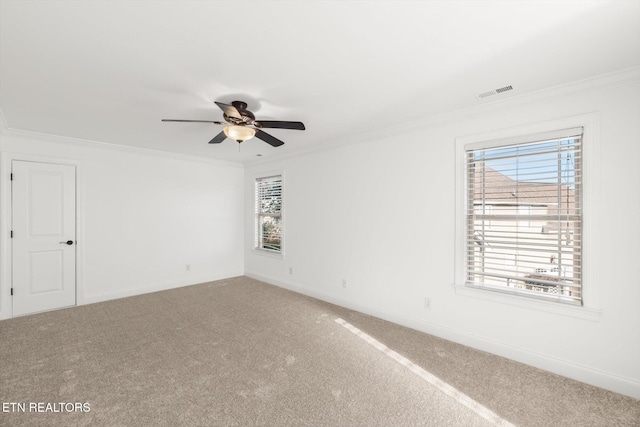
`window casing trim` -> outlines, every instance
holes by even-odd
[[[460,137],[456,138],[455,153],[455,185],[456,189],[455,206],[455,232],[454,287],[456,294],[503,303],[591,319],[598,318],[600,311],[600,301],[598,289],[598,276],[597,255],[599,237],[597,228],[598,198],[600,192],[598,164],[599,152],[599,114],[593,113],[583,115]],[[582,149],[583,153],[582,171],[583,175],[583,219],[582,230],[583,234],[582,251],[583,278],[582,282],[583,306],[560,304],[547,297],[542,299],[534,298],[504,289],[499,289],[470,287],[466,285],[466,236],[467,232],[466,213],[467,182],[466,173],[467,149],[500,145],[501,141],[517,142],[518,138],[526,139],[530,136],[565,129],[583,127]]]

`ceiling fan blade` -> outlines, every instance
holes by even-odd
[[[216,121],[202,120],[191,120],[173,119],[161,119],[161,121],[166,122],[202,122],[207,123],[224,124],[224,123]]]
[[[256,129],[255,136],[256,137],[266,142],[274,147],[276,147],[280,146],[284,144],[284,142],[278,139],[267,133],[260,130],[261,129]]]
[[[254,123],[257,127],[264,128],[273,128],[288,129],[301,130],[305,130],[305,125],[301,122],[284,121],[264,120],[258,120]]]
[[[242,116],[238,110],[234,106],[215,101],[215,104],[223,111],[226,116],[235,118],[240,119],[242,119]]]
[[[224,131],[223,131],[216,135],[210,142],[209,140],[209,144],[215,144],[223,142],[226,138]]]

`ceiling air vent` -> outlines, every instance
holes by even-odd
[[[512,90],[514,88],[510,85],[503,87],[489,91],[478,94],[477,95],[478,98],[483,98],[502,93],[508,91]]]

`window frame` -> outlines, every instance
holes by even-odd
[[[253,249],[259,253],[278,257],[282,257],[284,253],[284,194],[285,190],[284,185],[285,181],[283,172],[273,172],[269,173],[264,173],[255,176],[253,181],[254,193],[254,238]],[[270,213],[260,212],[259,182],[274,178],[280,178],[280,209],[278,214]],[[271,249],[263,247],[261,227],[261,217],[278,217],[280,220],[280,249]]]
[[[596,225],[599,188],[599,175],[597,158],[599,157],[599,117],[597,113],[579,116],[458,137],[455,144],[455,185],[456,189],[455,206],[455,236],[454,287],[456,294],[486,300],[594,320],[600,317],[600,305],[598,287],[598,269],[596,264],[599,237]],[[582,246],[582,305],[563,304],[556,301],[529,297],[525,295],[498,289],[473,287],[466,285],[467,272],[466,263],[467,238],[466,206],[467,190],[466,148],[470,146],[485,146],[494,144],[497,140],[525,138],[532,135],[575,127],[583,127],[582,148],[583,157],[582,162],[583,183],[582,202],[583,215],[582,226],[583,241]]]

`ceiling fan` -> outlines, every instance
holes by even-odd
[[[213,123],[219,125],[225,125],[224,129],[209,142],[211,144],[221,143],[228,137],[240,143],[254,137],[254,136],[275,147],[282,146],[284,142],[263,131],[262,128],[273,128],[284,129],[305,130],[305,125],[301,122],[265,120],[256,120],[254,115],[251,111],[247,110],[247,104],[242,101],[233,101],[231,105],[216,101],[215,103],[223,112],[224,123],[220,121],[198,120],[162,119],[163,122],[196,122]]]

